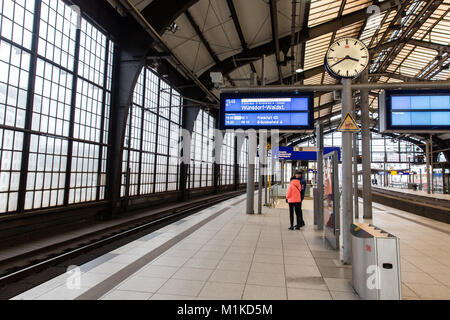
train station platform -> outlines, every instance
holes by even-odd
[[[399,210],[403,210],[408,212],[438,221],[446,223],[450,223],[450,195],[444,194],[428,194],[423,191],[418,191],[385,187],[372,187],[372,195],[373,201]],[[362,191],[362,185],[359,190]]]
[[[412,195],[422,197],[427,197],[432,199],[436,199],[450,201],[450,194],[442,194],[438,193],[428,194],[426,191],[422,190],[403,189],[398,188],[388,187],[377,186],[373,188],[389,191],[403,193],[408,195]]]
[[[313,223],[313,201],[309,200],[304,202],[304,215],[306,226],[300,231],[288,231],[288,212],[286,208],[264,208],[262,215],[245,215],[245,196],[226,201],[158,230],[79,267],[79,273],[68,273],[55,278],[15,297],[14,300],[81,300],[90,299],[113,300],[159,300],[221,299],[232,300],[315,300],[339,300],[360,299],[351,287],[352,267],[341,265],[339,253],[326,248],[322,238],[322,232],[315,230]],[[450,249],[448,245],[449,225],[374,203],[374,224],[398,236],[401,242],[401,267],[403,299],[450,299]]]

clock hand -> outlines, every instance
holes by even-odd
[[[346,59],[348,58],[346,57],[342,59],[336,63],[331,66],[332,67],[333,67],[340,63]]]
[[[359,59],[357,59],[353,58],[349,56],[346,58],[354,61],[359,62]]]

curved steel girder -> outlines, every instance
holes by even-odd
[[[294,146],[300,144],[309,140],[313,137],[312,136],[302,137],[304,138],[300,137],[297,133],[297,135],[293,135],[286,137],[288,141],[290,140],[289,146]],[[416,141],[407,137],[401,137],[400,140],[401,140],[412,143],[420,148],[425,152],[425,144],[423,143],[419,143]],[[324,130],[324,135],[329,134],[335,131],[336,130],[331,128],[339,123],[339,121],[336,121],[329,124],[325,125]],[[392,134],[383,134],[386,136],[392,138],[397,139],[400,138]],[[370,130],[371,132],[379,134],[378,129],[376,128],[371,128]]]
[[[370,48],[369,50],[371,55],[372,55],[379,51],[404,43],[408,43],[417,46],[425,48],[437,50],[437,51],[450,52],[450,46],[443,45],[419,40],[410,40],[409,42],[403,41],[399,41],[395,40],[393,41],[387,42],[379,46]],[[300,81],[322,73],[326,70],[322,64],[320,66],[309,69],[302,72],[294,74],[294,84]],[[416,81],[421,79],[409,78],[401,75],[391,74],[393,78],[397,78],[401,77],[401,80],[408,81]],[[292,84],[292,75],[288,75],[288,76],[284,78],[283,83],[288,84]],[[279,85],[281,81],[277,80],[267,85]],[[368,76],[374,76],[373,74]]]
[[[157,30],[161,36],[171,24],[181,15],[185,12],[192,6],[200,0],[154,0],[146,7],[141,11],[142,15],[149,21],[155,30]]]
[[[215,65],[201,75],[200,78],[203,83],[209,83],[209,76],[210,72],[215,71],[222,72],[223,76],[229,74],[238,68],[258,60],[264,55],[269,56],[274,54],[276,50],[275,48],[274,41],[269,42],[261,45],[235,55],[224,60],[220,63]],[[325,34],[360,21],[366,19],[370,14],[367,13],[367,8],[364,8],[343,16],[310,28],[304,29],[296,33],[295,38],[296,39],[295,44],[297,45]],[[286,52],[288,51],[291,45],[291,36],[290,34],[279,39],[280,47],[281,51]],[[379,4],[381,11],[382,12],[397,6],[394,1],[387,1]]]

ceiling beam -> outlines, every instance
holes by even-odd
[[[278,26],[278,15],[277,0],[269,0],[270,11],[271,23],[272,37],[275,49],[275,55],[277,66],[279,80],[283,85],[283,76],[281,68],[280,47],[279,31]]]
[[[430,70],[425,73],[423,77],[430,79],[431,79],[443,70],[447,69],[450,67],[450,63],[445,63],[448,62],[450,58],[450,54],[444,58],[440,59],[437,64],[430,69]]]
[[[408,42],[421,27],[428,19],[431,15],[439,6],[444,0],[436,0],[434,1],[425,2],[425,6],[418,12],[416,16],[413,20],[403,32],[398,40],[401,41],[399,45],[393,47],[387,54],[383,59],[377,69],[377,72],[383,71],[387,69]],[[406,56],[404,60],[407,58]]]
[[[304,10],[300,12],[303,14],[303,23],[302,28],[300,31],[308,28],[309,19],[310,15],[309,16],[311,5],[311,1],[306,1],[301,3],[304,4],[300,7],[303,8],[304,5]],[[300,57],[299,65],[300,65],[302,69],[304,69],[306,53],[306,43],[301,43],[299,44],[300,50]],[[301,80],[302,85],[303,84],[303,80]],[[291,77],[291,81],[294,80]],[[291,83],[292,84],[296,82]]]
[[[173,65],[188,78],[196,84],[212,102],[218,103],[220,101],[211,90],[204,85],[204,84],[190,68],[186,66],[184,62],[173,52],[171,50],[168,45],[159,34],[136,7],[132,4],[131,0],[118,0],[122,5],[128,12],[141,26],[151,37],[158,46],[164,51],[170,54]]]
[[[242,52],[226,59],[220,63],[212,67],[199,78],[206,83],[210,82],[208,78],[211,71],[218,71],[225,75],[231,73],[236,69],[258,60],[264,55],[268,56],[275,54],[276,50],[274,42],[272,41],[250,49],[246,52]],[[310,28],[303,29],[295,34],[296,45],[300,44],[341,28],[360,21],[368,17],[367,8],[363,8],[354,12],[344,15],[340,17]],[[279,42],[281,52],[285,48],[289,49],[291,42],[291,35],[280,37]],[[396,6],[395,1],[386,1],[379,4],[381,12],[392,8]]]
[[[396,46],[402,43],[410,43],[414,45],[422,47],[437,50],[443,49],[441,50],[445,51],[450,52],[450,46],[443,45],[420,40],[412,40],[407,41],[406,40],[402,41],[398,41],[396,40],[385,43],[379,46],[373,47],[369,49],[370,54],[372,55],[379,51]],[[294,84],[295,83],[300,81],[322,73],[326,70],[323,65],[307,70],[300,73],[296,73],[294,76],[295,80]],[[292,79],[292,75],[288,75],[288,76],[284,78],[284,83],[289,83],[290,79]],[[270,85],[278,85],[280,84],[279,80],[270,83]],[[419,78],[415,80],[420,80]],[[391,77],[395,78],[394,76]]]
[[[235,6],[233,0],[227,0],[227,4],[230,11],[233,22],[242,46],[243,52],[248,52],[249,48],[244,36],[241,25],[238,18]],[[256,73],[256,68],[253,61],[252,63],[251,61],[250,66],[253,73]]]
[[[217,55],[211,47],[209,43],[205,37],[202,31],[194,19],[188,9],[184,13],[193,29],[203,45],[204,46],[215,63],[220,63],[220,60]],[[231,79],[229,75],[226,75],[227,80],[234,86],[235,86],[235,82]]]
[[[202,30],[200,28],[190,13],[187,9],[185,13],[184,13],[188,20],[190,24],[206,49],[214,61],[216,63],[220,63],[220,60],[216,54],[212,49],[209,43],[203,34]]]
[[[324,72],[324,68],[322,64],[321,66],[306,70],[302,72],[287,76],[283,79],[283,83],[290,83],[292,80],[292,76],[294,76],[295,80],[294,84],[295,83],[300,81],[314,76],[318,74],[320,74]],[[279,85],[281,84],[279,80],[277,80],[273,82],[268,85]]]
[[[375,78],[386,77],[396,79],[406,82],[413,81],[426,81],[426,80],[414,77],[412,77],[395,73],[388,72],[385,72],[381,73],[375,73],[369,74],[369,77],[377,77]]]
[[[153,27],[161,35],[165,32],[176,19],[184,13],[191,7],[200,0],[154,0],[141,11],[141,13],[145,18]]]
[[[448,45],[440,44],[426,41],[422,40],[410,39],[407,41],[405,41],[403,42],[416,46],[431,49],[435,50],[441,53],[444,52],[450,52],[450,46]]]
[[[423,142],[412,139],[410,137],[392,134],[381,134],[383,136],[408,142],[413,144],[417,146],[425,151],[425,145]],[[286,137],[288,140],[291,139],[290,146],[295,146],[302,143],[306,142],[315,138],[315,134],[307,136],[301,136],[297,135],[288,136]],[[334,132],[336,128],[331,128],[339,122],[334,122],[324,126],[324,135],[330,134]],[[372,133],[379,134],[378,129],[376,128],[371,128],[370,130]],[[442,140],[437,144],[439,147],[445,145]],[[433,136],[433,141],[435,138]]]

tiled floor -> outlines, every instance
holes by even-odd
[[[237,198],[185,219],[185,222],[175,224],[158,231],[157,235],[144,237],[91,262],[89,268],[82,266],[82,285],[80,289],[67,290],[67,280],[70,275],[62,275],[15,298],[20,299],[74,299],[95,286],[112,280],[111,275],[122,272],[130,264],[221,209],[229,209],[201,227],[138,270],[114,285],[98,298],[105,299],[163,300],[176,299],[239,299],[342,300],[359,299],[351,286],[352,266],[342,266],[339,261],[339,253],[325,248],[321,234],[312,227],[312,201],[305,201],[304,208],[306,227],[301,231],[288,231],[288,213],[286,209],[264,209],[264,215],[244,215],[245,201],[230,208]],[[401,250],[403,295],[405,299],[450,299],[450,254],[448,225],[375,204],[373,223],[401,238]]]
[[[373,224],[390,232],[400,238],[400,247],[402,282],[402,293],[404,299],[450,299],[450,225],[390,208],[379,204],[374,204],[374,213]],[[407,220],[400,217],[408,218]]]

